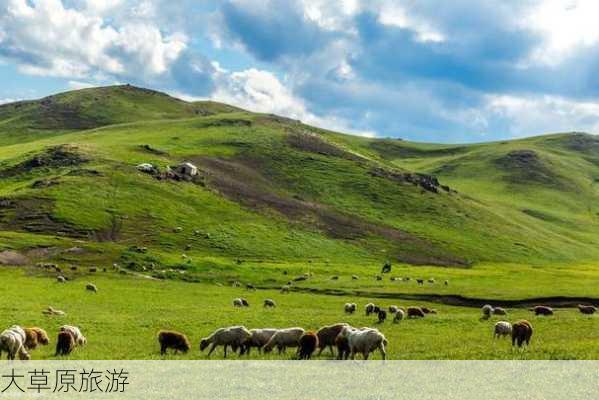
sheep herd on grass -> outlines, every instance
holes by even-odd
[[[0,357],[3,351],[7,353],[7,359],[15,360],[17,356],[20,360],[27,360],[31,359],[29,352],[36,349],[39,346],[45,346],[50,344],[50,340],[48,335],[45,330],[38,327],[24,328],[14,325],[0,333]],[[60,327],[57,337],[55,356],[64,356],[68,355],[77,347],[84,346],[88,341],[77,326],[65,325]]]

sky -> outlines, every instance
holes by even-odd
[[[0,103],[37,98],[58,92],[88,87],[127,83],[163,91],[186,100],[212,99],[236,105],[252,111],[273,113],[299,119],[304,123],[360,135],[446,143],[500,140],[556,132],[581,131],[599,134],[599,2],[595,0],[367,0],[31,0],[0,0]]]

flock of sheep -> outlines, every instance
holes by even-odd
[[[239,355],[250,354],[252,347],[260,352],[271,353],[275,347],[280,355],[288,348],[297,348],[296,359],[310,359],[317,350],[319,356],[325,348],[329,347],[331,354],[334,354],[333,347],[337,348],[337,359],[355,359],[356,354],[361,354],[366,360],[373,351],[379,350],[383,359],[386,359],[386,347],[388,342],[384,335],[377,329],[368,327],[356,328],[346,323],[338,323],[330,326],[325,326],[314,332],[307,331],[300,327],[277,329],[272,328],[248,329],[243,326],[235,326],[218,329],[200,341],[199,346],[201,352],[210,346],[207,356],[210,356],[217,347],[223,346],[225,359],[229,347],[235,352],[239,351]],[[191,349],[190,341],[183,333],[172,331],[162,331],[157,335],[162,355],[166,354],[168,349],[185,353]]]
[[[31,359],[29,352],[36,349],[40,345],[44,346],[50,343],[49,337],[44,329],[36,327],[24,328],[14,325],[0,333],[0,357],[3,351],[8,354],[7,359],[14,360],[17,356],[21,360],[27,360]],[[78,327],[69,325],[63,325],[59,329],[56,345],[56,349],[55,356],[69,355],[76,347],[85,345],[87,341]]]

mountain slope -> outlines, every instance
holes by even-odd
[[[595,210],[599,164],[596,138],[588,135],[556,135],[506,142],[471,145],[442,146],[348,136],[313,128],[289,119],[247,112],[217,103],[189,103],[143,89],[124,86],[83,90],[49,97],[52,103],[61,105],[39,112],[44,100],[0,107],[0,247],[22,249],[77,246],[89,249],[87,256],[130,263],[133,268],[152,263],[189,268],[210,273],[226,266],[217,260],[283,260],[301,263],[308,261],[360,264],[386,261],[464,267],[482,261],[523,263],[591,261],[599,259],[599,210]],[[190,181],[170,178],[164,171],[187,160],[199,166],[199,176]],[[153,175],[137,171],[136,164],[153,163],[162,173]],[[59,112],[68,108],[68,118]]]

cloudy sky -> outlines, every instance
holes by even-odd
[[[126,83],[157,89],[187,99],[215,99],[256,111],[286,115],[314,125],[366,135],[443,142],[474,142],[573,130],[599,133],[599,1],[593,0],[451,0],[220,0],[0,0],[0,102],[41,97],[56,92],[91,86]]]

